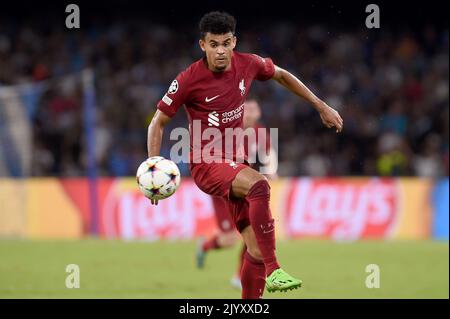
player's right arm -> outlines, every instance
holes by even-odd
[[[160,154],[163,132],[165,125],[169,122],[171,118],[162,112],[158,109],[155,113],[150,124],[148,128],[147,143],[148,157],[157,156]],[[158,205],[158,200],[151,199],[151,204]]]
[[[162,112],[158,109],[153,117],[151,122],[149,125],[148,130],[147,143],[148,157],[157,156],[160,154],[163,132],[165,126],[171,119],[169,116]]]
[[[164,128],[169,121],[176,113],[180,106],[186,102],[188,94],[187,88],[188,72],[182,71],[171,84],[167,92],[157,104],[157,109],[148,128],[147,139],[147,149],[149,157],[160,155],[161,146]],[[151,200],[151,203],[157,205],[159,201],[155,200]]]

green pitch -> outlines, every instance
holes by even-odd
[[[151,243],[90,240],[76,241],[36,241],[0,240],[0,298],[240,298],[240,292],[230,287],[229,280],[235,269],[239,248],[212,252],[207,256],[205,268],[199,271],[195,266],[195,242],[155,242]],[[282,293],[264,294],[266,298],[449,298],[449,242],[370,242],[336,243],[324,241],[287,241],[278,243],[278,256],[283,268],[303,281],[303,287],[298,290]],[[67,289],[65,285],[67,264],[77,264],[80,268],[80,289]],[[370,264],[377,264],[380,269],[380,288],[366,289],[366,266]]]

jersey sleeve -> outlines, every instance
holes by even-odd
[[[252,54],[253,65],[255,73],[255,79],[259,80],[260,81],[264,81],[268,80],[273,77],[273,76],[275,72],[275,66],[271,58],[262,58],[262,57],[255,54]]]
[[[168,90],[162,98],[157,104],[157,108],[168,116],[173,117],[181,106],[187,101],[188,91],[188,75],[187,71],[183,71],[173,80]]]

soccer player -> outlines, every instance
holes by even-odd
[[[247,130],[253,130],[255,138],[254,140],[248,140],[244,142],[244,150],[246,155],[250,153],[251,158],[256,159],[255,163],[250,163],[252,168],[258,171],[260,166],[266,166],[268,171],[274,173],[266,176],[270,179],[276,178],[276,167],[275,169],[276,155],[275,150],[271,147],[270,138],[266,136],[264,145],[258,145],[258,139],[257,130],[264,127],[259,122],[261,115],[261,110],[257,100],[253,98],[248,98],[244,104],[243,127]],[[226,198],[218,196],[211,196],[217,224],[219,231],[207,240],[202,239],[199,243],[197,250],[196,259],[198,268],[203,268],[207,252],[211,250],[215,250],[233,247],[239,240],[229,209]],[[242,289],[241,280],[241,272],[245,254],[247,247],[243,244],[239,256],[239,261],[236,273],[231,279],[231,285],[236,288]],[[257,156],[259,147],[261,151],[268,155],[268,162],[263,164]]]
[[[148,128],[148,140],[147,144],[149,157],[159,155],[164,127],[176,113],[180,106],[184,105],[189,118],[190,130],[190,172],[197,186],[203,191],[208,194],[227,198],[233,220],[247,247],[241,274],[242,298],[262,298],[264,287],[270,292],[299,288],[302,282],[289,274],[280,267],[275,252],[274,222],[269,207],[270,187],[266,178],[246,164],[242,154],[233,147],[231,151],[227,144],[230,132],[242,129],[242,119],[243,105],[253,80],[265,81],[271,79],[276,81],[296,95],[307,100],[317,110],[324,125],[329,128],[335,127],[337,133],[343,129],[343,122],[338,112],[317,97],[296,77],[289,72],[274,64],[270,58],[263,58],[254,54],[241,53],[234,50],[237,40],[235,34],[236,20],[230,15],[223,12],[211,12],[203,15],[199,25],[201,34],[199,44],[205,56],[192,64],[178,75],[157,105],[157,110]],[[210,140],[204,137],[211,133],[210,127],[220,130],[219,143],[227,146],[217,153],[217,148],[211,149]],[[151,200],[152,204],[158,205],[158,200]]]

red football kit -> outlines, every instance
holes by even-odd
[[[249,165],[245,161],[245,151],[241,140],[236,146],[234,135],[237,131],[243,132],[243,122],[244,103],[254,79],[264,81],[273,77],[275,73],[275,66],[270,58],[263,58],[253,54],[247,54],[234,51],[229,70],[222,72],[213,72],[207,68],[206,58],[201,59],[191,65],[177,76],[170,86],[168,91],[157,104],[158,109],[171,118],[183,104],[189,118],[190,142],[190,169],[192,177],[199,188],[207,194],[227,198],[227,203],[235,225],[240,233],[251,224],[262,256],[262,260],[254,258],[248,251],[244,251],[244,261],[241,272],[242,298],[260,298],[263,294],[265,278],[280,267],[275,256],[275,243],[274,222],[269,208],[270,187],[266,180],[260,180],[253,184],[244,200],[230,196],[231,185],[237,174]]]
[[[163,98],[157,104],[158,109],[171,118],[183,104],[188,115],[190,135],[190,168],[191,174],[198,187],[207,194],[223,197],[230,199],[231,209],[236,226],[240,230],[249,225],[246,209],[247,202],[230,198],[230,192],[231,184],[238,172],[249,165],[245,163],[246,155],[242,145],[236,145],[236,139],[229,138],[235,128],[243,128],[243,121],[244,103],[254,79],[264,81],[270,79],[274,74],[275,68],[271,58],[263,58],[254,54],[247,54],[234,51],[232,56],[230,69],[223,72],[213,72],[207,68],[206,57],[196,61],[178,75]],[[219,138],[200,138],[207,136],[211,128],[221,133]],[[213,140],[216,147],[211,151],[204,151],[211,145]]]
[[[255,134],[256,139],[252,141],[245,139],[243,143],[245,155],[248,157],[256,159],[256,163],[250,163],[250,166],[256,170],[262,165],[257,155],[258,151],[268,153],[270,149],[271,145],[270,141],[270,137],[265,127],[258,123],[254,127],[250,128],[255,131]],[[214,210],[217,223],[219,229],[223,232],[227,232],[234,229],[233,219],[231,217],[229,210],[228,202],[226,198],[218,196],[212,196]],[[265,130],[267,134],[263,141],[259,140],[259,136],[256,132],[259,129]]]

